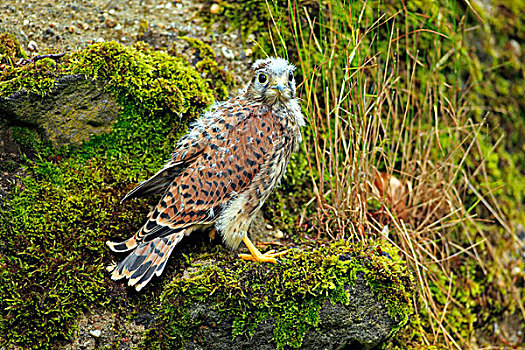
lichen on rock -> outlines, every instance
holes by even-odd
[[[34,130],[41,133],[42,137],[58,146],[65,145],[79,145],[83,142],[88,140],[91,136],[110,132],[112,123],[118,118],[119,108],[115,97],[105,91],[102,83],[88,79],[82,75],[66,75],[55,80],[53,88],[43,97],[37,94],[29,93],[24,90],[0,99],[0,110],[3,111],[9,125],[22,127],[28,130]]]

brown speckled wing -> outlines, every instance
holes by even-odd
[[[171,232],[196,224],[211,224],[221,212],[229,199],[244,192],[258,173],[270,154],[277,144],[282,143],[282,131],[275,122],[274,115],[263,106],[243,106],[234,103],[220,108],[212,114],[220,116],[210,123],[194,126],[202,132],[204,148],[189,166],[183,170],[175,178],[156,207],[150,214],[148,220],[139,234],[144,241],[148,241]],[[195,148],[201,147],[196,143]]]
[[[176,176],[204,150],[204,146],[195,141],[192,142],[186,141],[188,147],[188,151],[186,151],[174,154],[171,161],[166,164],[163,168],[150,178],[138,184],[134,189],[129,192],[122,198],[121,203],[129,199],[164,193],[167,188],[172,182]]]

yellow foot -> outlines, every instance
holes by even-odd
[[[265,262],[278,263],[278,260],[275,258],[282,256],[288,252],[288,250],[276,253],[273,249],[263,254],[261,253],[255,255],[251,254],[240,254],[238,255],[241,259],[254,261]]]
[[[265,262],[278,263],[277,257],[279,257],[289,252],[286,250],[281,252],[275,253],[275,250],[271,250],[263,254],[256,248],[246,235],[243,237],[243,241],[249,250],[251,254],[239,254],[240,259],[255,261]]]

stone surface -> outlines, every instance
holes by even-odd
[[[14,126],[23,127],[37,131],[43,139],[48,139],[58,146],[72,144],[77,145],[87,140],[93,135],[110,132],[113,121],[117,118],[119,108],[114,97],[103,90],[103,83],[92,81],[81,75],[69,75],[57,79],[55,87],[52,92],[44,97],[22,91],[5,98],[0,98],[0,126],[2,139],[0,143],[0,154],[17,148],[11,144],[15,142],[9,130]]]
[[[303,349],[339,349],[343,348],[354,349],[372,349],[388,339],[390,332],[398,323],[389,316],[387,307],[380,301],[367,284],[363,275],[358,273],[354,285],[347,288],[349,295],[349,302],[346,306],[339,304],[335,305],[326,299],[323,303],[320,312],[320,320],[318,330],[307,333],[303,342]]]
[[[346,287],[349,294],[349,305],[335,304],[327,300],[323,301],[320,313],[320,322],[314,330],[307,331],[300,349],[314,350],[323,349],[373,349],[389,338],[390,332],[398,325],[398,321],[391,318],[385,305],[369,287],[362,273],[358,273],[354,285]],[[274,320],[271,318],[258,325],[254,335],[250,340],[242,335],[232,340],[233,323],[232,318],[221,318],[214,305],[200,304],[193,307],[190,314],[193,320],[202,322],[199,332],[185,343],[184,349],[193,350],[225,350],[248,349],[271,350],[276,349],[276,345],[273,341]]]

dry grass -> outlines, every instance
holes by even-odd
[[[519,293],[507,269],[496,252],[495,240],[487,235],[482,227],[486,220],[475,213],[486,211],[515,239],[493,193],[480,188],[475,184],[479,177],[488,178],[479,141],[480,134],[485,133],[483,122],[478,123],[471,118],[469,103],[465,98],[468,87],[461,87],[459,78],[455,81],[442,81],[439,69],[457,58],[453,50],[444,50],[442,41],[453,33],[455,24],[447,23],[439,28],[450,28],[450,33],[427,29],[411,30],[401,18],[409,15],[405,7],[389,17],[367,3],[352,4],[343,9],[329,3],[323,19],[313,18],[303,9],[292,2],[289,9],[291,26],[298,57],[293,58],[304,77],[300,87],[302,102],[310,127],[304,146],[315,196],[307,205],[316,205],[317,213],[315,220],[320,235],[326,234],[333,239],[371,240],[382,238],[399,247],[414,272],[419,289],[413,303],[420,310],[419,339],[426,346],[437,345],[460,349],[474,346],[472,329],[468,336],[452,322],[454,316],[451,310],[462,310],[468,306],[456,298],[458,288],[464,288],[465,277],[458,278],[460,265],[475,266],[485,275],[497,273],[525,316]],[[420,52],[418,48],[418,34],[432,35],[433,51]],[[274,48],[285,42],[279,34],[275,39]],[[476,210],[484,205],[485,211]]]

